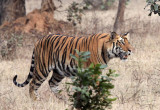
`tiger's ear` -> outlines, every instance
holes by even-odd
[[[130,37],[130,33],[128,32],[124,34],[123,37],[128,39],[129,41]]]
[[[111,34],[110,39],[111,40],[112,40],[116,38],[117,34],[116,32],[111,32],[110,36]]]

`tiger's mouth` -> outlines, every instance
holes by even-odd
[[[119,56],[121,60],[126,60],[128,57],[129,56],[125,53],[120,53]]]
[[[124,56],[123,56],[122,60],[125,60],[129,57],[126,55]]]

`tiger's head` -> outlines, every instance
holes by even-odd
[[[122,35],[119,35],[114,32],[111,32],[110,37],[110,41],[109,39],[110,44],[109,44],[111,48],[109,50],[107,49],[108,50],[108,54],[109,58],[119,57],[121,60],[125,60],[127,59],[130,54],[131,56],[132,48],[129,42],[129,34],[128,32]]]

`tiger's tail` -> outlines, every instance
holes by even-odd
[[[17,75],[14,76],[13,81],[14,84],[19,87],[23,87],[27,85],[33,77],[34,67],[35,69],[34,62],[34,52],[33,50],[32,60],[29,74],[25,82],[21,84],[20,84],[16,81],[17,77]]]

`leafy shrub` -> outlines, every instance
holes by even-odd
[[[116,98],[111,98],[112,95],[111,94],[110,90],[114,88],[114,85],[110,82],[114,80],[113,77],[118,75],[113,73],[116,72],[110,69],[109,72],[104,75],[102,75],[102,69],[106,68],[106,65],[97,64],[97,65],[92,64],[88,67],[87,68],[83,68],[84,63],[85,63],[90,56],[90,52],[78,52],[76,49],[76,53],[78,54],[78,57],[77,57],[73,55],[70,56],[78,62],[77,72],[76,75],[71,78],[72,80],[72,82],[71,83],[67,83],[67,92],[69,96],[69,98],[72,104],[71,105],[75,108],[79,110],[104,110],[107,106],[107,108],[111,108],[111,106],[112,102],[116,100]]]
[[[158,14],[160,17],[160,5],[156,3],[160,0],[146,0],[147,4],[145,7],[146,8],[148,6],[150,6],[149,12],[150,10],[150,12],[148,16],[151,16],[153,14],[151,13]]]
[[[82,16],[84,10],[88,8],[88,5],[83,3],[79,3],[73,2],[69,7],[67,10],[68,11],[67,20],[70,21],[75,27],[77,24],[81,24]]]

